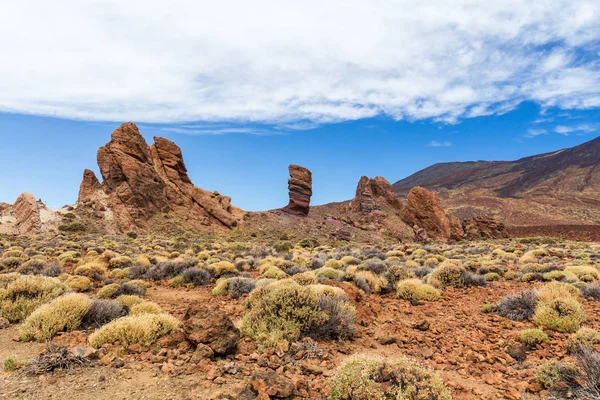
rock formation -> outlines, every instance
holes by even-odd
[[[15,216],[16,220],[16,227],[19,234],[25,234],[40,233],[42,226],[42,222],[41,222],[39,205],[34,196],[28,193],[22,193],[17,199],[14,205]]]
[[[480,216],[472,219],[463,221],[462,225],[466,238],[470,240],[488,239],[507,238],[508,236],[504,224],[500,223],[489,217]]]
[[[362,176],[357,186],[355,198],[352,203],[352,209],[362,215],[367,215],[374,211],[381,210],[380,201],[384,201],[391,206],[399,209],[401,206],[400,201],[391,184],[384,178],[380,176],[370,179],[366,176]]]
[[[152,146],[148,146],[135,124],[129,122],[122,125],[113,132],[109,143],[98,150],[97,159],[104,183],[99,183],[92,171],[86,170],[81,184],[78,202],[79,211],[105,219],[111,219],[120,232],[150,228],[149,222],[158,215],[166,215],[179,226],[187,228],[209,230],[230,228],[236,226],[241,219],[243,212],[230,204],[230,198],[215,192],[210,192],[194,186],[188,176],[180,148],[174,143],[164,138],[154,137],[155,142]]]
[[[312,173],[306,168],[296,165],[290,165],[289,170],[290,178],[288,179],[289,203],[283,210],[289,213],[304,216],[308,215],[310,207],[310,199],[312,195]]]
[[[451,239],[458,240],[464,238],[464,233],[460,221],[455,217],[447,214],[442,207],[440,201],[434,193],[418,186],[411,189],[408,195],[408,200],[406,208],[402,217],[403,221],[412,227],[419,239],[424,240],[423,229],[427,237],[432,239],[445,240]]]

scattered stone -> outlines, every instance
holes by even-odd
[[[255,392],[257,392],[259,396],[267,396],[266,398],[272,397],[279,398],[286,398],[291,396],[295,389],[292,381],[272,371],[259,371],[252,376],[251,385]]]
[[[218,355],[226,355],[234,351],[240,336],[238,327],[236,328],[230,318],[222,311],[217,308],[211,308],[201,305],[192,305],[187,310],[184,317],[183,327],[187,339],[194,344],[203,344],[208,346]]]

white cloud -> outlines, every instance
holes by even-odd
[[[525,137],[529,138],[533,138],[538,136],[548,134],[548,131],[545,129],[530,128],[532,129],[528,129],[527,134],[526,132]]]
[[[438,142],[440,141],[433,140],[429,142],[427,146],[430,147],[448,147],[452,146],[452,143],[448,141]]]
[[[258,121],[291,126],[358,119],[384,114],[396,119],[433,119],[453,123],[465,118],[507,112],[526,99],[538,102],[543,107],[600,108],[600,66],[596,57],[576,57],[581,52],[597,54],[600,37],[600,3],[596,0],[557,0],[546,2],[458,0],[411,0],[265,1],[224,0],[217,2],[110,0],[77,1],[73,0],[4,0],[0,5],[0,111],[26,113],[95,120],[155,122],[216,121]]]
[[[571,133],[578,132],[587,133],[594,132],[597,130],[594,126],[587,124],[580,124],[578,125],[572,125],[568,126],[564,125],[559,125],[555,128],[555,132],[560,134],[567,135],[567,136]]]

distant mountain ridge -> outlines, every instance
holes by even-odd
[[[600,224],[600,136],[595,139],[574,147],[527,157],[514,161],[490,161],[452,162],[435,164],[393,184],[394,191],[404,197],[413,186],[421,186],[437,192],[446,206],[453,210],[460,217],[469,217],[475,214],[487,213],[510,225],[581,224]]]

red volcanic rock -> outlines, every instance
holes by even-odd
[[[352,204],[353,209],[363,215],[367,215],[376,210],[381,210],[376,201],[381,198],[387,203],[392,206],[399,209],[401,206],[400,201],[391,184],[384,178],[380,176],[370,179],[366,176],[362,176],[357,186],[355,198]]]
[[[83,179],[81,183],[78,197],[78,201],[92,197],[94,193],[101,189],[101,185],[94,173],[94,172],[86,168],[84,171]]]
[[[111,210],[110,220],[114,222],[117,230],[123,232],[133,230],[150,228],[149,221],[158,215],[164,214],[176,219],[176,223],[182,227],[206,230],[225,229],[236,226],[241,219],[242,211],[231,206],[230,198],[215,192],[210,192],[194,186],[188,176],[181,150],[175,143],[163,138],[155,137],[153,146],[148,146],[135,124],[129,122],[122,125],[113,132],[109,143],[98,150],[97,158],[103,181],[101,186],[91,171],[86,171],[81,185],[78,203],[82,209],[97,213],[107,209]]]
[[[289,165],[289,171],[290,177],[288,181],[288,187],[290,200],[288,205],[283,210],[290,213],[298,215],[308,215],[309,211],[310,199],[312,195],[312,173],[306,168],[296,165]]]
[[[463,221],[462,225],[466,238],[470,240],[486,239],[507,238],[508,236],[504,224],[500,223],[489,217],[480,216],[472,219]]]
[[[17,199],[14,205],[16,224],[17,229],[20,234],[37,233],[41,230],[42,225],[40,216],[39,205],[35,198],[30,193],[22,193]]]
[[[422,238],[423,232],[418,228],[424,229],[429,238],[443,240],[453,239],[457,240],[464,237],[464,233],[460,222],[457,218],[447,214],[441,206],[440,201],[434,193],[426,189],[417,186],[411,189],[408,195],[408,201],[406,209],[402,217],[403,221],[414,228],[416,233],[418,229]]]

